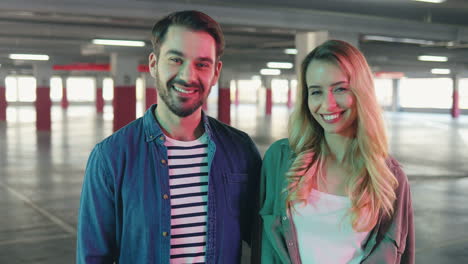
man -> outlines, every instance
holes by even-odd
[[[242,240],[251,243],[251,237],[259,231],[252,227],[257,219],[257,196],[261,159],[255,145],[247,134],[205,115],[201,108],[213,85],[217,82],[222,66],[220,59],[224,48],[224,39],[219,24],[205,14],[195,11],[184,11],[170,14],[155,24],[152,33],[153,52],[149,56],[149,69],[156,82],[159,105],[153,105],[144,115],[96,145],[89,158],[84,179],[79,213],[77,247],[77,263],[205,263],[240,263]]]

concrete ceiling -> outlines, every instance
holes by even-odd
[[[285,61],[294,62],[294,56],[282,53],[285,48],[293,48],[295,34],[299,32],[325,30],[341,34],[354,34],[359,37],[359,46],[368,59],[373,69],[381,71],[405,71],[408,75],[426,73],[433,67],[448,67],[455,71],[468,75],[468,0],[448,0],[442,4],[434,4],[405,0],[291,0],[287,1],[279,0],[182,0],[165,1],[143,0],[102,0],[98,1],[84,0],[1,0],[0,5],[0,60],[2,71],[31,72],[31,62],[19,62],[8,59],[9,53],[39,53],[48,54],[54,64],[93,62],[108,63],[110,52],[134,54],[144,63],[150,50],[149,33],[155,21],[172,11],[188,9],[203,10],[222,24],[226,40],[226,51],[223,59],[224,65],[238,72],[255,74],[270,61]],[[91,44],[93,38],[145,40],[147,44],[144,48],[103,47]],[[418,39],[432,41],[431,45],[396,43],[364,40],[366,35],[376,35],[402,39]],[[449,62],[443,63],[418,62],[417,56],[424,54],[448,56]],[[291,69],[287,74],[294,74]]]

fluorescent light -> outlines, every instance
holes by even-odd
[[[431,73],[434,74],[450,74],[451,70],[450,72],[450,69],[434,68],[435,69],[431,69]]]
[[[442,3],[446,1],[447,0],[412,0],[415,1],[423,2],[434,3]]]
[[[40,60],[45,61],[49,60],[49,56],[48,55],[36,54],[10,54],[9,57],[10,59],[19,60]]]
[[[418,56],[418,60],[423,61],[431,61],[440,62],[444,62],[448,61],[448,58],[445,56],[440,56],[424,55],[420,55],[422,56]]]
[[[261,75],[280,75],[281,73],[282,72],[278,69],[261,69],[260,72]]]
[[[93,44],[104,45],[123,46],[139,47],[143,47],[145,46],[145,42],[143,41],[123,40],[119,40],[101,39],[93,39],[92,42]]]
[[[293,48],[287,48],[289,49],[284,49],[284,53],[287,54],[293,55],[297,54],[297,49]]]
[[[409,38],[401,38],[384,36],[374,35],[365,35],[362,40],[373,41],[380,41],[385,42],[402,43],[410,44],[427,45],[431,45],[435,44],[435,42],[430,40],[417,39]]]
[[[284,69],[289,69],[293,68],[293,64],[288,62],[268,62],[267,65],[267,67],[271,68]]]

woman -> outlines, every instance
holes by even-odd
[[[266,152],[262,168],[261,199],[262,203],[260,213],[263,220],[262,249],[262,263],[334,263],[414,263],[414,241],[413,212],[408,181],[398,162],[389,156],[384,124],[374,91],[372,75],[366,60],[359,50],[344,41],[330,40],[319,46],[309,53],[302,63],[296,105],[289,121],[289,137],[275,142]]]

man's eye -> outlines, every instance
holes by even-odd
[[[197,63],[197,67],[202,68],[208,68],[209,66],[209,64],[205,63]]]
[[[180,64],[182,61],[180,58],[170,58],[170,62],[171,60],[172,62]]]

